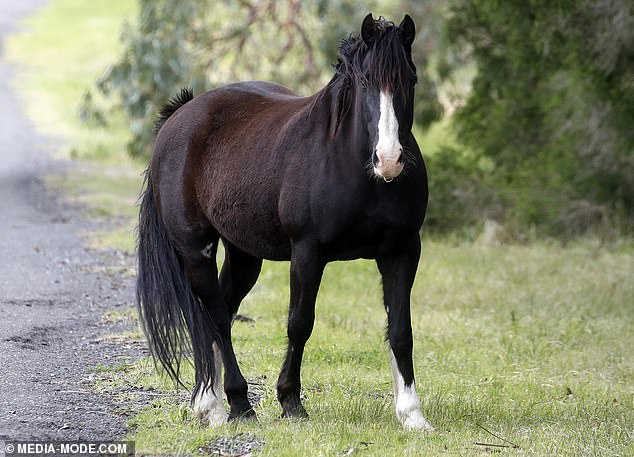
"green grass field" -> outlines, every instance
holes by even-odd
[[[217,429],[202,428],[193,417],[185,395],[174,395],[171,383],[155,374],[150,360],[114,367],[96,367],[96,390],[111,392],[131,415],[129,438],[137,442],[137,451],[145,455],[200,455],[199,448],[222,438],[261,440],[260,456],[387,455],[634,455],[634,246],[630,240],[604,245],[590,238],[563,245],[548,240],[525,245],[486,246],[448,239],[425,239],[421,267],[412,297],[416,376],[424,414],[438,429],[432,434],[402,431],[394,415],[389,358],[383,338],[385,317],[380,300],[380,281],[373,263],[365,261],[331,264],[327,268],[318,300],[316,328],[307,346],[302,375],[309,421],[279,420],[281,410],[275,398],[275,383],[285,350],[285,328],[288,297],[288,263],[265,263],[261,279],[240,310],[256,322],[237,322],[234,328],[236,349],[243,372],[261,398],[257,407],[260,423],[232,423]],[[134,204],[140,185],[141,164],[131,162],[124,154],[125,122],[116,118],[110,130],[89,128],[78,123],[77,110],[82,94],[116,55],[118,31],[124,17],[134,17],[134,1],[103,1],[55,0],[25,24],[27,30],[9,41],[9,57],[21,66],[20,88],[39,129],[65,138],[70,155],[83,160],[68,175],[51,178],[51,184],[66,189],[67,196],[87,206],[87,216],[117,221],[112,228],[90,236],[91,245],[133,251]],[[435,128],[421,143],[432,149],[448,126]],[[136,322],[133,311],[107,314],[104,319]],[[143,339],[138,330],[110,337],[118,341]]]
[[[196,454],[198,448],[221,437],[248,433],[266,442],[262,455],[344,455],[352,449],[364,455],[476,455],[499,451],[522,455],[633,455],[634,360],[632,356],[634,287],[631,278],[634,271],[632,245],[603,249],[586,240],[566,248],[544,242],[527,246],[484,247],[473,244],[426,241],[422,265],[414,288],[412,308],[415,343],[415,364],[424,413],[438,430],[432,434],[402,431],[392,407],[391,375],[383,333],[385,318],[380,301],[379,277],[373,262],[363,261],[329,264],[318,299],[316,327],[307,347],[302,376],[309,421],[279,420],[281,409],[275,398],[275,383],[285,350],[285,327],[288,296],[288,263],[266,263],[261,279],[240,310],[256,322],[234,324],[234,334],[237,354],[244,374],[263,397],[257,408],[260,422],[229,424],[216,430],[200,427],[183,397],[160,397],[133,418],[131,437],[144,453]],[[170,392],[171,383],[154,375],[151,363],[146,360],[102,374],[100,387],[121,393],[123,402],[130,401],[130,388],[146,392]],[[509,445],[487,433],[485,429],[519,446],[515,449],[474,444]]]

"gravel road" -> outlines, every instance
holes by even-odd
[[[103,337],[114,330],[112,324],[101,323],[104,310],[129,307],[133,297],[132,278],[116,273],[117,268],[122,268],[130,261],[114,253],[96,253],[86,250],[81,234],[95,228],[94,223],[81,218],[79,210],[63,202],[61,197],[43,187],[42,175],[67,170],[72,164],[51,160],[51,155],[59,141],[39,136],[21,109],[15,70],[2,58],[2,44],[7,35],[19,28],[19,19],[44,5],[42,0],[0,1],[0,371],[0,441],[10,439],[115,439],[125,432],[125,418],[115,413],[120,409],[109,398],[96,394],[90,387],[91,372],[99,363],[107,365],[137,356],[139,350],[124,347]]]

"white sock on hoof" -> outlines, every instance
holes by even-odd
[[[434,431],[433,426],[423,417],[420,407],[420,402],[416,390],[415,382],[406,387],[403,377],[399,371],[393,351],[390,350],[390,357],[391,365],[394,381],[394,388],[395,406],[397,418],[406,429],[413,430]]]
[[[224,407],[222,399],[222,363],[221,354],[214,342],[213,347],[215,362],[214,385],[212,390],[207,386],[198,393],[194,401],[193,410],[197,418],[205,425],[213,427],[226,423],[228,418],[228,415]]]

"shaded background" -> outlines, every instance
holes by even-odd
[[[123,110],[132,130],[126,149],[133,157],[147,157],[151,148],[153,119],[160,106],[183,86],[192,86],[196,93],[236,80],[261,79],[279,82],[307,95],[321,88],[333,74],[329,64],[336,62],[338,42],[350,33],[357,33],[362,18],[370,10],[399,22],[405,11],[412,15],[419,29],[413,52],[418,71],[416,126],[430,170],[431,201],[427,229],[440,232],[458,232],[473,239],[486,221],[501,235],[518,241],[537,236],[569,237],[591,232],[610,240],[631,229],[634,204],[634,16],[632,3],[624,0],[580,0],[567,2],[459,0],[443,1],[380,0],[364,2],[348,0],[323,0],[305,3],[298,0],[254,0],[232,1],[188,0],[176,2],[140,0],[137,18],[126,25],[122,37],[124,49],[91,91],[84,95],[82,118],[97,125],[107,125],[109,114],[99,99],[115,100],[114,109]]]

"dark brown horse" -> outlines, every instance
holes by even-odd
[[[258,279],[263,259],[290,260],[290,300],[288,324],[288,350],[277,385],[277,394],[285,417],[308,416],[300,400],[300,369],[304,347],[313,329],[315,302],[324,267],[328,262],[361,258],[375,259],[382,275],[397,417],[409,429],[432,429],[421,413],[413,376],[410,295],[420,255],[419,233],[427,207],[427,176],[421,153],[411,132],[416,71],[410,54],[416,26],[407,14],[399,26],[368,14],[362,25],[361,36],[343,40],[335,75],[323,89],[311,97],[300,97],[280,85],[263,82],[245,82],[228,85],[195,97],[186,89],[164,108],[157,123],[157,136],[140,207],[137,302],[153,355],[178,382],[180,354],[192,351],[196,377],[192,398],[196,415],[204,422],[212,425],[236,418],[256,417],[247,397],[247,384],[239,369],[232,346],[231,325],[240,304]],[[228,417],[221,402],[221,363],[225,366],[224,389],[231,409]],[[225,247],[225,259],[219,276],[216,265],[216,249],[221,239]]]

